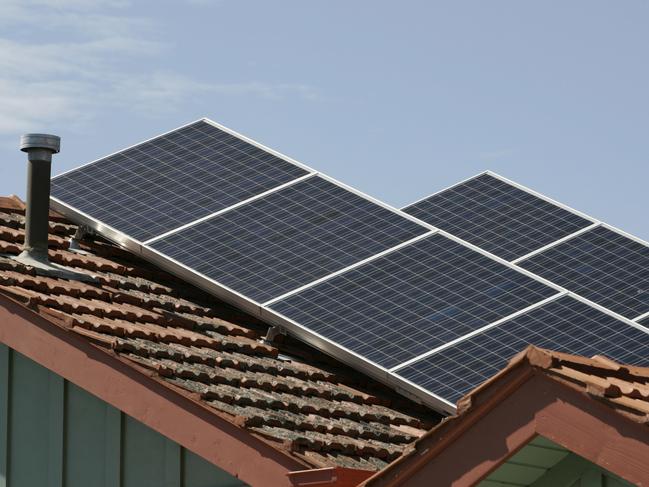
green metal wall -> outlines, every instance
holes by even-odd
[[[476,487],[633,487],[629,483],[542,436],[537,436],[487,477]]]
[[[18,353],[0,343],[0,487],[32,487],[36,486],[59,487],[232,487],[245,484],[151,429]]]

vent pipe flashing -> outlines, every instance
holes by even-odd
[[[18,261],[33,268],[39,274],[62,278],[89,281],[95,281],[93,277],[87,274],[72,271],[64,267],[50,262],[48,256],[49,208],[51,167],[52,155],[60,152],[60,139],[57,135],[43,134],[26,134],[20,138],[20,150],[27,153],[28,161],[27,196],[25,218],[25,238],[23,252],[15,258]]]

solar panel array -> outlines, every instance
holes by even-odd
[[[404,208],[405,212],[459,237],[506,260],[513,260],[588,226],[593,222],[510,184],[489,174],[485,173]]]
[[[600,226],[573,238],[521,262],[522,267],[554,282],[630,319],[635,318],[649,311],[649,247],[607,228]]]
[[[319,176],[314,176],[179,232],[152,243],[153,248],[209,277],[216,279],[240,293],[262,303],[427,232],[426,228],[339,186]]]
[[[491,374],[528,342],[574,353],[607,353],[615,360],[648,364],[639,347],[649,345],[647,334],[611,312],[605,313],[567,294],[561,286],[632,318],[646,311],[645,287],[649,256],[645,246],[602,227],[593,228],[595,222],[487,173],[419,202],[405,210],[413,216],[394,210],[211,122],[201,120],[53,179],[54,206],[74,219],[89,216],[97,230],[108,224],[128,241],[133,241],[159,264],[199,284],[349,362],[380,379],[412,391],[448,411],[455,399]],[[520,261],[520,267],[494,257],[490,251],[502,259]],[[528,271],[550,278],[552,285]],[[475,250],[463,239],[485,250]]]
[[[495,248],[494,253],[500,257],[511,260],[519,266],[629,319],[633,319],[649,311],[649,245],[629,237],[594,220],[590,220],[491,174],[482,174],[470,180],[411,205],[404,210],[430,223],[439,219],[441,202],[446,202],[445,211],[451,212],[446,218],[457,225],[465,222],[464,239],[479,246],[486,233],[481,229],[493,223],[493,228],[522,228],[520,234],[504,232],[492,235],[490,240],[481,246],[486,249]],[[552,242],[540,241],[534,246],[526,247],[523,254],[500,249],[510,246],[514,250],[520,240],[541,226],[534,220],[535,210],[529,210],[530,219],[526,226],[520,227],[520,219],[511,207],[507,207],[501,211],[494,211],[495,204],[492,195],[493,188],[498,188],[498,194],[504,195],[525,193],[527,204],[540,208],[554,207],[554,211],[544,210],[545,227],[556,229],[563,227],[564,231],[554,234]],[[469,196],[489,208],[481,212],[467,212],[461,207]],[[576,217],[577,226],[565,225],[571,218],[565,217],[566,213]],[[449,225],[437,222],[443,228]]]
[[[436,234],[406,246],[270,305],[270,308],[386,368],[391,368],[416,356],[542,300],[556,293],[554,289],[444,236]]]
[[[565,296],[455,344],[424,359],[397,371],[399,375],[454,402],[503,368],[511,358],[530,344],[556,351],[590,356],[601,354],[629,364],[648,363],[649,334],[636,328],[571,297]]]
[[[192,221],[228,207],[309,173],[305,169],[243,140],[204,121],[199,121],[76,169],[53,179],[51,190],[52,196],[139,241],[144,241]]]

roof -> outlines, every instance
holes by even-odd
[[[16,197],[0,198],[0,293],[35,311],[50,323],[82,338],[96,347],[122,359],[135,370],[151,376],[170,390],[184,393],[216,414],[312,467],[343,467],[377,471],[402,454],[405,448],[439,420],[440,416],[307,346],[281,334],[271,344],[262,340],[269,327],[258,320],[164,272],[134,255],[97,236],[86,236],[80,243],[81,253],[69,250],[69,239],[78,228],[53,212],[50,217],[50,260],[97,277],[97,284],[38,276],[31,269],[10,258],[22,250],[24,219],[24,203]]]
[[[623,365],[602,356],[589,358],[541,349],[530,345],[514,357],[503,370],[459,400],[456,415],[445,419],[409,447],[402,457],[364,482],[362,486],[402,485],[407,476],[412,476],[415,468],[421,469],[426,462],[432,465],[442,451],[447,455],[452,449],[450,445],[471,430],[477,430],[481,421],[483,429],[495,437],[500,433],[492,428],[503,429],[502,437],[507,438],[508,449],[500,460],[505,459],[536,435],[543,435],[573,451],[605,468],[626,463],[626,468],[635,469],[631,475],[643,481],[640,485],[649,485],[649,468],[644,460],[634,465],[634,456],[649,454],[649,368]],[[482,479],[499,465],[495,460],[502,449],[502,438],[495,438],[496,445],[481,461],[470,464],[466,459],[473,455],[463,448],[463,473],[476,468],[478,477],[452,485],[471,485],[478,478]],[[587,426],[586,414],[605,419],[597,427]],[[553,416],[559,417],[558,425],[566,431],[558,433],[547,426]],[[494,411],[508,401],[512,410],[499,413]],[[515,423],[515,434],[507,430],[509,420]],[[584,443],[581,430],[589,430],[588,442]],[[474,439],[472,451],[483,447]],[[528,425],[526,421],[535,424],[525,433],[520,433]],[[452,463],[447,456],[444,463],[447,470]],[[491,425],[487,425],[493,418],[498,420]],[[539,379],[551,385],[544,387]],[[513,417],[519,413],[524,419]],[[629,453],[624,451],[630,445]],[[627,438],[631,442],[625,446]],[[529,382],[526,390],[523,385]]]
[[[649,367],[640,367],[620,364],[603,356],[595,356],[591,358],[540,349],[530,346],[511,360],[508,367],[499,374],[506,374],[509,369],[517,366],[519,362],[525,361],[548,376],[560,382],[588,395],[628,418],[644,425],[649,425]],[[498,379],[494,378],[475,390],[460,402],[460,410],[471,407],[471,397],[490,385],[490,382]]]
[[[606,357],[598,355],[591,358],[543,349],[531,345],[512,358],[507,366],[496,375],[475,389],[458,401],[458,416],[466,414],[473,408],[477,398],[513,370],[523,365],[531,366],[537,371],[574,389],[587,394],[627,417],[643,424],[649,424],[649,367],[641,367],[620,364]]]

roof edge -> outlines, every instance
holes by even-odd
[[[618,376],[649,378],[649,368],[622,365],[600,355],[590,358],[547,350],[530,345],[512,358],[504,369],[459,400],[456,415],[445,420],[418,439],[413,446],[387,467],[361,483],[359,487],[371,487],[400,485],[458,440],[493,410],[521,388],[526,388],[543,397],[541,409],[546,409],[548,393],[538,391],[539,387],[553,391],[555,395],[567,398],[556,408],[564,408],[561,414],[572,415],[578,410],[567,403],[581,404],[584,416],[590,415],[601,422],[594,432],[604,435],[610,434],[615,428],[604,428],[600,419],[605,417],[626,431],[632,423],[646,422],[649,414],[639,419],[604,404],[610,391],[589,386],[579,387],[578,379],[589,371],[609,371]],[[545,434],[549,416],[556,415],[556,410],[539,423],[530,416],[531,429],[524,434]],[[585,372],[576,371],[576,383],[572,376],[560,374],[567,364]],[[588,451],[594,455],[581,455],[599,465],[601,451]],[[637,450],[636,438],[630,434],[631,442]],[[643,430],[637,434],[648,436],[649,432]],[[534,384],[525,384],[531,380]]]

